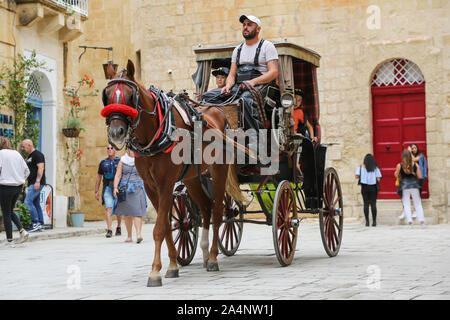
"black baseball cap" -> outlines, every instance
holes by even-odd
[[[294,94],[296,95],[300,95],[303,99],[304,95],[304,92],[300,89],[296,89],[298,88],[294,89]]]
[[[230,70],[228,69],[230,68],[225,67],[221,67],[219,68],[218,68],[212,71],[212,73],[215,77],[216,76],[220,74],[223,75],[228,76]]]

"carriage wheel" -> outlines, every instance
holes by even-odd
[[[341,187],[337,173],[334,168],[327,168],[324,175],[323,192],[323,204],[319,214],[319,221],[322,240],[325,250],[330,257],[334,257],[338,254],[341,244],[343,232],[343,203]]]
[[[198,240],[198,226],[195,220],[195,213],[190,212],[187,205],[188,200],[187,195],[180,194],[178,195],[174,195],[172,207],[170,211],[169,216],[174,243],[178,253],[177,260],[181,266],[186,266],[191,262],[195,254]]]
[[[224,213],[223,218],[224,220],[220,227],[219,232],[219,241],[218,243],[220,251],[226,256],[230,256],[234,255],[238,248],[240,244],[242,238],[243,228],[243,222],[229,221],[231,219],[239,217],[241,220],[243,216],[242,210],[232,197],[225,193],[224,202]]]
[[[275,195],[272,219],[272,224],[273,238],[276,255],[279,262],[282,266],[290,265],[294,257],[297,240],[298,226],[299,223],[295,195],[291,185],[289,181],[285,180],[279,184]]]

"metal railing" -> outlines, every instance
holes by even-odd
[[[86,17],[88,17],[88,0],[50,0],[50,1],[59,5],[67,9],[72,10]]]

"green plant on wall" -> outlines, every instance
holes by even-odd
[[[21,223],[24,228],[28,228],[31,224],[31,215],[29,211],[29,210],[24,203],[23,203],[18,206],[19,212],[19,216]]]
[[[13,112],[14,121],[13,125],[14,135],[10,140],[14,148],[17,148],[21,141],[25,139],[31,139],[36,146],[38,144],[39,136],[39,120],[34,117],[33,112],[33,104],[27,102],[28,94],[27,88],[29,85],[30,77],[34,70],[42,70],[53,71],[45,67],[45,62],[41,62],[37,60],[35,51],[34,50],[28,58],[20,54],[13,58],[11,64],[3,64],[0,70],[0,80],[3,80],[4,84],[0,85],[0,106],[5,106]]]

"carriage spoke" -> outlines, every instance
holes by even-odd
[[[338,196],[333,203],[332,207],[335,207],[337,203],[341,200],[341,197]]]

